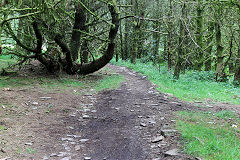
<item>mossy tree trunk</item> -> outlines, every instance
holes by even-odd
[[[180,73],[183,68],[183,63],[184,47],[183,49],[184,45],[185,35],[186,35],[184,25],[184,18],[186,14],[185,8],[186,9],[185,3],[182,3],[184,4],[180,7],[182,8],[181,13],[181,17],[179,21],[179,34],[178,41],[177,56],[174,72],[174,77],[177,79],[179,79]]]
[[[204,57],[205,61],[205,71],[210,71],[212,68],[212,53],[213,43],[214,33],[213,35],[214,29],[214,25],[215,23],[211,21],[208,24],[208,32],[206,44],[207,46],[205,52],[206,50],[205,59]]]
[[[196,26],[197,26],[196,29],[196,42],[198,46],[198,48],[196,50],[196,54],[195,58],[196,56],[195,62],[196,60],[196,64],[194,64],[194,68],[197,70],[201,70],[201,69],[203,65],[203,51],[202,53],[203,45],[203,20],[204,22],[203,15],[203,8],[201,2],[201,0],[198,0],[197,3],[197,9]]]
[[[144,35],[142,30],[143,20],[143,19],[145,15],[146,0],[141,0],[143,1],[138,0],[134,0],[132,1],[133,9],[133,13],[139,18],[134,18],[133,31],[132,48],[131,59],[131,63],[136,63],[136,59],[139,58],[141,58],[143,43],[143,35]]]
[[[173,28],[172,20],[171,16],[172,18],[172,10],[173,6],[172,5],[172,0],[169,0],[169,10],[167,24],[168,24],[167,27],[167,47],[168,53],[167,51],[168,63],[168,69],[170,72],[172,65],[172,29],[173,31],[172,27]]]
[[[138,22],[135,21],[133,35],[132,49],[131,58],[131,63],[135,63],[134,64],[136,63],[136,59],[138,54],[138,43],[139,39],[140,27],[138,23]]]
[[[218,82],[218,80],[222,80],[221,79],[224,74],[224,60],[225,56],[223,54],[224,47],[222,45],[222,35],[221,30],[220,17],[219,19],[221,12],[221,6],[217,6],[217,17],[218,17],[215,22],[215,29],[216,45],[216,60],[215,64],[216,68],[215,74],[216,76],[215,78]]]
[[[73,27],[71,40],[70,45],[70,51],[72,55],[73,61],[76,61],[78,59],[79,55],[79,50],[81,46],[81,42],[80,44],[81,38],[81,32],[79,31],[86,31],[86,25],[85,27],[86,19],[86,11],[83,6],[79,3],[78,2],[75,6],[75,14],[74,25]],[[81,0],[81,1],[85,6],[86,4],[87,0]]]
[[[127,19],[125,22],[124,34],[123,38],[124,36],[124,50],[123,57],[122,55],[123,60],[128,60],[126,59],[131,58],[130,49],[131,48],[130,45],[130,26],[131,28],[130,24],[130,20]]]
[[[234,80],[238,82],[239,86],[240,84],[240,38],[238,41],[239,45],[238,46],[238,50],[235,62],[235,67]],[[238,24],[239,22],[239,32],[240,30],[240,18]],[[240,31],[239,34],[240,36]]]

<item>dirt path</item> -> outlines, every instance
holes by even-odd
[[[125,81],[120,88],[113,90],[100,92],[97,96],[92,94],[81,96],[77,95],[71,96],[67,93],[62,94],[48,93],[51,99],[47,99],[42,102],[41,106],[52,104],[55,106],[65,106],[63,109],[56,108],[51,116],[40,116],[40,111],[26,114],[33,120],[19,130],[22,130],[17,137],[22,136],[20,140],[22,145],[28,150],[29,154],[14,154],[18,157],[16,158],[13,153],[8,154],[8,152],[0,153],[0,158],[12,159],[19,159],[68,160],[82,160],[86,159],[99,160],[167,160],[193,159],[181,153],[178,139],[180,135],[172,128],[175,120],[171,118],[174,111],[193,108],[169,95],[161,94],[156,91],[155,86],[144,77],[124,67],[119,67],[108,64],[108,67],[125,76]],[[40,91],[31,92],[31,100],[42,95]],[[18,96],[23,98],[23,90]],[[29,101],[26,99],[21,99],[21,101]],[[31,148],[36,149],[35,153]],[[0,138],[4,138],[3,134]],[[16,141],[13,137],[12,141]]]
[[[166,152],[172,149],[179,149],[179,145],[177,141],[178,137],[177,132],[170,128],[174,121],[171,118],[173,111],[179,110],[184,108],[182,104],[175,99],[166,95],[160,94],[155,90],[154,85],[147,81],[145,77],[141,76],[134,72],[124,67],[118,67],[109,65],[109,67],[119,73],[124,75],[126,80],[119,89],[102,92],[96,96],[96,102],[92,107],[94,108],[93,112],[83,114],[84,125],[75,125],[71,135],[77,135],[81,132],[81,137],[80,141],[84,142],[77,149],[81,150],[81,152],[73,154],[69,154],[69,159],[77,159],[110,160],[153,160],[176,159],[186,159],[187,157],[179,152],[172,155],[167,155]],[[74,142],[80,142],[70,139],[69,143]],[[94,99],[90,94],[90,98]]]

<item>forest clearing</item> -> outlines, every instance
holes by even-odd
[[[51,0],[47,1],[37,0],[1,0],[0,7],[0,160],[240,160],[240,23],[239,19],[240,3],[236,0],[216,0],[212,1],[204,0],[185,0],[179,1],[163,0]]]

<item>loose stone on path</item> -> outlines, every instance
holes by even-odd
[[[173,149],[171,150],[170,150],[164,153],[166,156],[177,156],[181,154],[179,154],[180,150],[178,149]]]
[[[156,143],[161,141],[165,138],[162,136],[157,136],[153,137],[151,141],[152,143]]]

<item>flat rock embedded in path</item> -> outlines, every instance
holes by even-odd
[[[71,157],[65,157],[60,160],[71,160]]]
[[[56,157],[58,155],[55,153],[53,153],[49,156],[52,157]]]
[[[51,97],[40,97],[41,100],[44,100],[51,99]]]
[[[89,141],[89,139],[80,139],[80,142],[83,143]]]
[[[83,115],[82,118],[85,119],[89,119],[91,117],[88,115]]]
[[[140,126],[145,127],[147,126],[146,123],[140,123]]]
[[[67,155],[67,152],[58,152],[60,153],[56,156],[58,157],[62,157]]]
[[[156,143],[161,141],[165,138],[162,136],[156,136],[152,138],[151,141],[152,143]]]
[[[176,148],[171,150],[170,150],[164,153],[166,156],[176,156],[180,155],[179,151],[180,153],[180,150]]]
[[[165,136],[163,137],[167,137],[171,136],[177,132],[177,130],[171,129],[162,129],[161,131],[161,135]]]
[[[73,138],[61,138],[62,141],[73,141]]]

